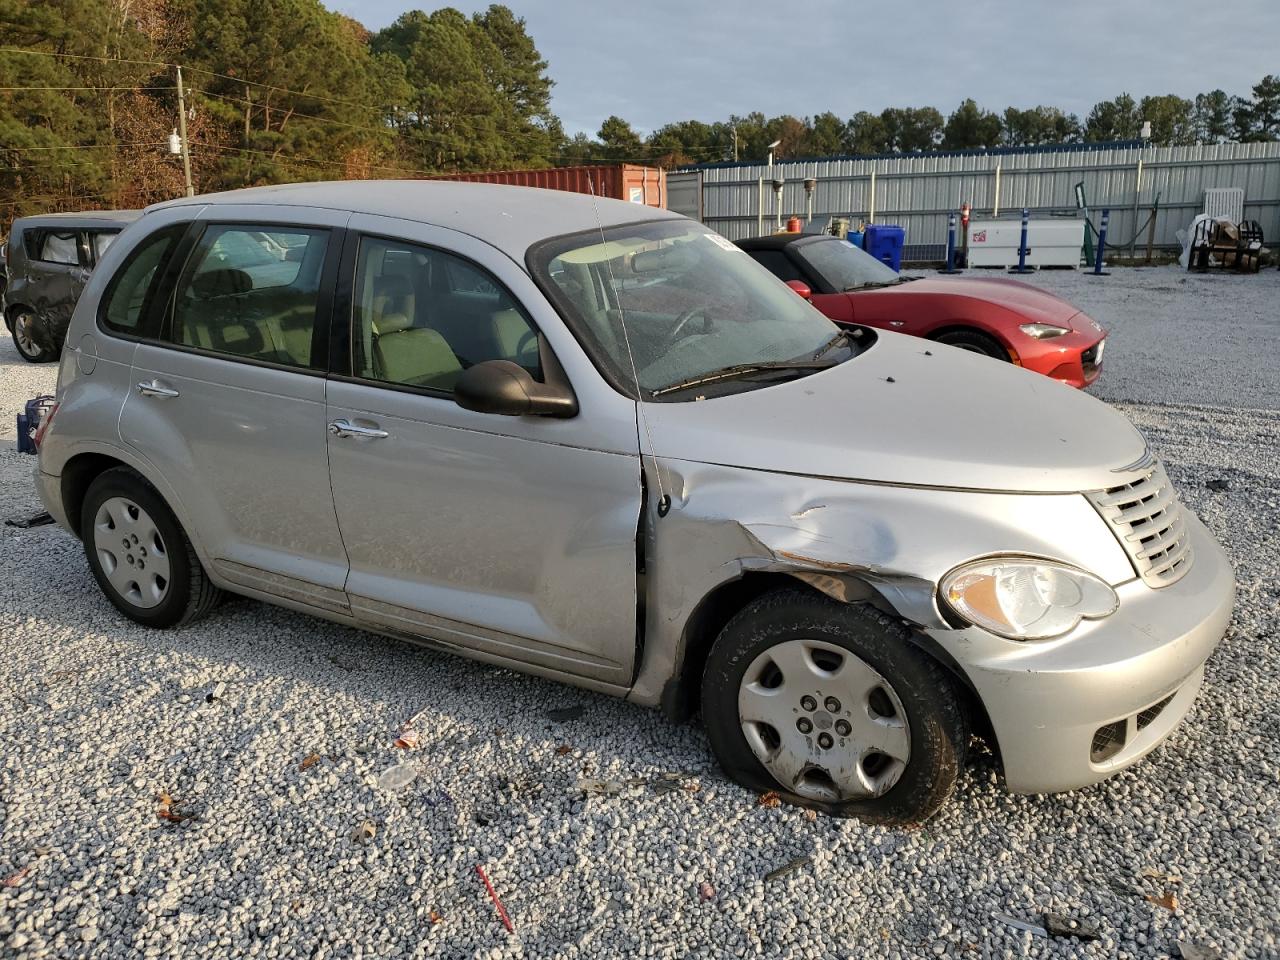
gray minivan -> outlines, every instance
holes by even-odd
[[[6,250],[5,263],[8,281],[3,292],[3,317],[20,355],[30,363],[56,360],[61,349],[73,308],[92,270],[121,231],[141,215],[138,210],[51,214],[19,218],[13,222]]]
[[[929,816],[951,793],[973,732],[998,751],[1010,790],[1041,793],[1086,786],[1133,764],[1167,738],[1190,708],[1233,607],[1233,574],[1219,545],[1176,494],[1143,438],[1120,413],[1086,394],[967,352],[885,331],[839,329],[724,237],[668,211],[559,192],[464,182],[341,182],[282,186],[183,199],[153,207],[108,251],[74,313],[35,478],[53,516],[83,541],[88,564],[109,601],[135,622],[171,628],[212,612],[221,590],[634,700],[681,719],[699,711],[722,767],[738,782],[837,813],[897,823]]]

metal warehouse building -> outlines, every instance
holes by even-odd
[[[805,178],[816,179],[813,201],[814,219],[843,216],[904,226],[909,259],[940,259],[946,236],[948,214],[968,202],[976,215],[1017,215],[1025,205],[1035,217],[1075,212],[1075,184],[1082,182],[1091,212],[1111,210],[1110,243],[1127,245],[1139,230],[1138,247],[1145,248],[1148,234],[1144,222],[1159,196],[1154,243],[1156,247],[1177,247],[1176,233],[1203,209],[1205,189],[1235,187],[1245,190],[1244,218],[1259,221],[1273,246],[1280,238],[1280,142],[1158,147],[1132,142],[778,161],[772,168],[762,163],[719,163],[688,168],[668,175],[669,207],[698,219],[732,240],[756,235],[762,213],[765,232],[772,230],[777,211],[772,179],[784,179],[780,214],[806,216]]]

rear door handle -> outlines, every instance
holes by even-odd
[[[164,386],[156,380],[139,382],[136,387],[140,395],[149,397],[164,398],[177,398],[180,394],[179,390]]]
[[[339,419],[329,423],[328,429],[331,434],[337,437],[349,438],[353,437],[369,439],[377,439],[389,437],[388,431],[373,427],[360,426],[352,423],[346,419]]]

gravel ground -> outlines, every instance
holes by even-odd
[[[0,772],[0,954],[17,957],[798,957],[1169,957],[1180,938],[1232,957],[1280,957],[1277,913],[1280,752],[1276,628],[1280,613],[1280,470],[1273,450],[1280,433],[1280,378],[1260,372],[1277,348],[1274,277],[1181,280],[1175,271],[1118,271],[1104,282],[1058,273],[1035,279],[1075,299],[1114,330],[1099,395],[1161,402],[1119,404],[1148,435],[1192,507],[1225,544],[1237,569],[1241,596],[1229,636],[1209,664],[1205,689],[1187,721],[1154,757],[1098,787],[1052,798],[1007,795],[989,758],[972,762],[952,803],[923,829],[903,832],[766,807],[715,771],[703,732],[619,701],[403,645],[246,600],[230,600],[206,621],[177,633],[148,631],[124,622],[97,592],[76,540],[53,528],[0,529]],[[1072,914],[1099,926],[1101,942],[1047,941],[1005,925],[996,914],[1034,921],[1044,909]],[[0,408],[8,418],[21,398],[52,383],[53,367],[28,368],[0,345]],[[0,452],[0,516],[34,513],[29,458]],[[1205,326],[1226,330],[1246,315],[1243,334],[1222,340],[1213,384],[1204,372]],[[579,776],[621,781],[621,795],[582,798],[571,787]],[[474,869],[485,867],[516,928],[507,935]],[[413,763],[417,779],[395,792],[378,786],[379,775],[400,762]],[[406,752],[392,744],[402,723],[415,716],[422,745]],[[159,793],[169,794],[182,823],[158,819]],[[801,856],[809,862],[780,879],[765,874]],[[581,717],[554,721],[547,711],[575,705]],[[1217,477],[1230,481],[1226,493],[1204,488]],[[1147,901],[1174,894],[1175,910]]]

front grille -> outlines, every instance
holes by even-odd
[[[1106,341],[1104,339],[1081,353],[1082,368],[1086,374],[1094,373],[1101,365],[1103,352]]]
[[[1097,729],[1093,737],[1091,748],[1091,760],[1095,763],[1100,763],[1112,757],[1122,749],[1126,740],[1126,720],[1120,720],[1105,725]]]
[[[1174,694],[1171,693],[1161,701],[1146,708],[1137,714],[1136,725],[1139,731],[1144,729],[1157,719],[1160,714],[1173,698]]]
[[[1181,505],[1161,465],[1157,462],[1138,480],[1088,495],[1097,510],[1108,521],[1144,582],[1156,588],[1176,583],[1190,568],[1193,558]]]

